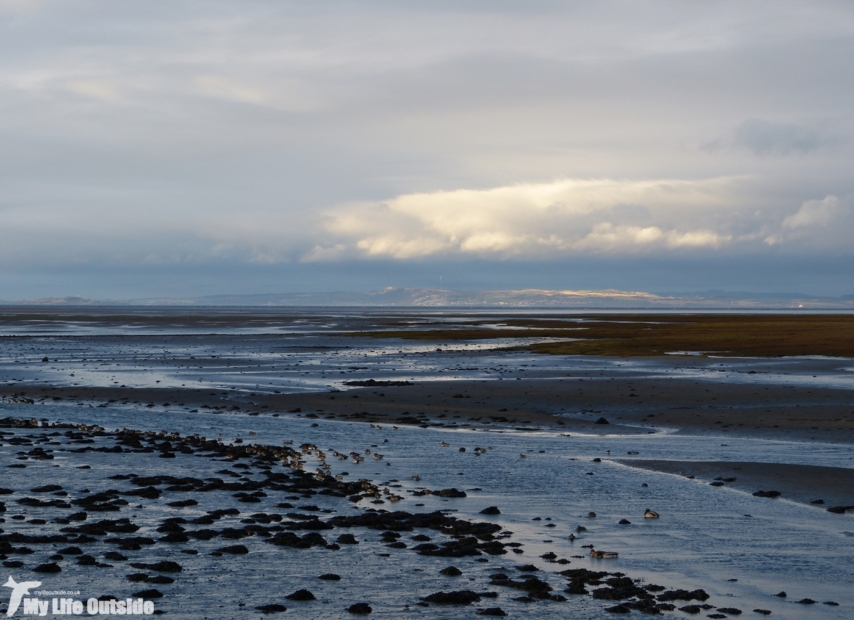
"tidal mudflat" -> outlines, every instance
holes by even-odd
[[[647,613],[684,617],[763,615],[786,618],[849,618],[852,611],[854,486],[854,360],[800,349],[794,355],[694,355],[682,337],[677,355],[580,355],[558,349],[585,339],[580,317],[435,312],[212,310],[48,311],[14,308],[0,316],[0,489],[3,568],[18,581],[41,581],[43,590],[80,590],[80,598],[144,598],[155,603],[155,612],[181,618],[316,617],[411,617],[461,618],[482,615],[591,618]],[[602,315],[596,322],[624,325],[640,318]]]

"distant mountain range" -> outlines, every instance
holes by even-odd
[[[695,293],[655,293],[612,290],[550,290],[534,289],[482,291],[390,287],[380,290],[362,293],[354,292],[303,293],[203,296],[192,298],[160,298],[119,301],[86,299],[79,297],[50,298],[12,302],[0,302],[4,305],[71,306],[184,306],[321,307],[361,306],[366,307],[543,308],[591,309],[729,309],[736,310],[767,309],[771,310],[796,309],[854,310],[854,295],[827,297],[782,293],[767,294],[714,291]]]

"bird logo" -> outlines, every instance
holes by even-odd
[[[24,595],[30,595],[29,590],[41,586],[43,582],[35,581],[27,581],[18,583],[10,576],[4,586],[12,589],[6,616],[11,618],[18,609]]]

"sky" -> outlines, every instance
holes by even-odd
[[[0,0],[0,300],[76,295],[104,300],[230,294],[371,290],[391,286],[473,289],[618,289],[658,292],[730,291],[789,292],[831,296],[854,294],[854,4],[846,1],[512,1],[504,0],[312,2],[273,0],[198,1]]]

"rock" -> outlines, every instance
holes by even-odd
[[[278,604],[267,604],[269,605],[258,606],[255,608],[263,613],[273,613],[284,612],[288,610],[284,605]]]
[[[440,571],[440,574],[447,576],[451,576],[453,577],[462,575],[462,571],[457,568],[453,566],[448,566],[450,567],[445,568]]]
[[[188,507],[198,505],[198,501],[192,499],[183,500],[170,502],[167,503],[168,506],[173,507],[181,508],[182,507]]]
[[[323,580],[334,581],[340,581],[341,579],[342,578],[338,575],[333,573],[329,573],[319,576],[319,579]]]
[[[627,525],[632,523],[628,520],[626,519],[622,519],[617,523],[621,525]]]
[[[660,601],[664,602],[679,601],[689,601],[696,600],[702,602],[708,600],[709,596],[704,590],[700,589],[689,591],[681,589],[676,590],[671,590],[664,592],[656,597]]]
[[[760,490],[751,494],[756,497],[771,498],[775,498],[781,496],[781,492],[777,491],[764,491]]]
[[[765,609],[753,609],[754,613],[757,613],[763,615],[771,615],[772,611]]]
[[[58,564],[54,563],[45,563],[40,565],[31,570],[34,572],[43,573],[58,573],[62,570]]]
[[[189,542],[190,539],[188,535],[180,532],[172,532],[165,536],[160,539],[161,542],[170,543],[184,543]]]
[[[622,604],[607,608],[606,607],[605,611],[616,614],[630,614],[632,609]]]
[[[468,497],[466,493],[455,488],[449,489],[444,489],[437,492],[433,492],[433,496],[434,495],[445,498],[463,498]]]
[[[784,591],[782,591],[774,595],[775,596],[781,598],[785,598],[787,597],[787,593]]]
[[[502,573],[490,575],[492,585],[522,590],[535,597],[540,598],[549,598],[552,587],[547,583],[531,575],[525,575],[523,579],[517,581],[510,579]]]
[[[372,608],[366,603],[357,603],[350,606],[347,610],[350,614],[365,615],[372,613]]]
[[[164,584],[162,585],[174,583],[175,580],[173,578],[162,575],[157,575],[147,578],[146,581],[147,583],[158,584]]]
[[[683,612],[691,615],[695,615],[701,613],[702,609],[700,606],[694,605],[688,605],[679,608],[679,610]]]
[[[496,515],[501,514],[501,513],[498,507],[494,506],[490,506],[481,510],[479,514],[490,515]]]
[[[475,615],[486,616],[492,616],[503,617],[507,615],[501,608],[497,607],[491,607],[493,608],[488,608],[477,611]]]
[[[163,561],[149,564],[143,563],[132,563],[131,566],[138,569],[145,570],[152,570],[158,572],[177,573],[182,572],[182,568],[178,563],[171,561]]]
[[[285,597],[285,598],[289,600],[298,601],[307,601],[316,600],[316,597],[309,590],[305,589],[300,589]]]
[[[609,424],[608,420],[604,417],[600,417],[593,423],[600,425],[605,425]],[[623,613],[621,612],[616,612],[619,613]]]
[[[218,549],[217,552],[224,554],[240,555],[250,553],[247,547],[243,545],[232,545],[234,546],[229,546]]]
[[[355,545],[359,544],[358,540],[354,536],[353,534],[343,534],[338,537],[336,542],[340,544]]]
[[[46,493],[60,491],[63,489],[60,485],[52,484],[42,486],[31,489],[31,492],[38,493]]]
[[[799,604],[806,604],[810,605],[815,603],[817,602],[809,598],[805,598],[798,601],[795,601]]]
[[[135,496],[140,497],[146,499],[158,499],[161,494],[160,490],[152,486],[146,487],[124,493],[126,495],[131,496]]]
[[[439,592],[435,593],[423,598],[424,601],[431,603],[445,605],[468,605],[474,602],[479,602],[481,599],[480,595],[470,590],[461,590],[463,591]]]
[[[135,598],[140,598],[148,600],[153,599],[162,598],[163,594],[159,591],[155,589],[148,589],[133,594],[132,596]]]
[[[731,608],[725,607],[723,608],[718,608],[717,611],[724,614],[731,615],[741,615],[742,611],[736,608]]]

